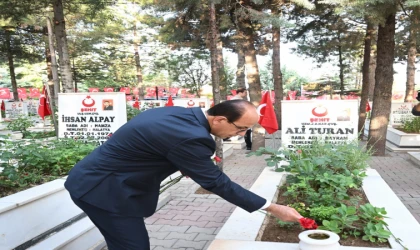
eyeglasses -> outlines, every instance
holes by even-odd
[[[238,126],[233,122],[228,122],[234,125],[238,130],[238,133],[247,131],[247,130],[251,128],[246,127],[242,127]]]

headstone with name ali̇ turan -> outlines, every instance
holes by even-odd
[[[358,133],[357,129],[358,125],[358,100],[310,100],[306,101],[300,100],[298,101],[282,101],[282,146],[292,148],[296,146],[301,146],[310,145],[317,141],[334,144],[343,144],[357,139]]]

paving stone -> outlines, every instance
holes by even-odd
[[[171,248],[175,243],[177,240],[178,239],[167,240],[163,240],[154,238],[150,238],[150,245],[157,246],[162,246],[162,247],[174,249],[175,248]]]
[[[201,206],[202,204],[202,202],[196,201],[198,199],[194,199],[196,200],[189,202],[191,201],[182,201],[178,204],[180,205],[191,206]]]
[[[172,248],[167,248],[160,246],[154,246],[156,247],[152,250],[176,250],[174,249],[179,250],[188,250],[185,248],[176,248],[170,247]]]
[[[183,233],[187,231],[190,227],[191,226],[177,226],[166,225],[162,226],[159,230],[161,232],[176,232]],[[188,232],[191,233],[195,233],[193,232]]]
[[[150,232],[154,232],[158,231],[163,227],[165,226],[161,225],[146,225],[146,229]]]
[[[171,233],[169,232],[149,232],[149,238],[155,238],[161,240],[161,239],[165,239],[165,237],[166,237]]]
[[[182,215],[190,215],[195,211],[189,210],[185,211],[173,210],[166,210],[166,212],[165,210],[166,214]]]
[[[184,247],[193,248],[199,250],[204,249],[205,244],[206,246],[207,241],[191,241],[183,240],[179,240],[175,243],[174,248],[180,247]]]
[[[203,198],[197,198],[193,201],[198,202],[200,202],[205,203],[203,202],[208,203],[213,203],[218,199]]]
[[[218,213],[217,212],[213,212],[205,211],[206,212],[198,211],[192,211],[191,215],[194,216],[214,216]]]
[[[196,221],[184,220],[178,225],[183,226],[191,226],[204,227],[210,222],[206,221]]]
[[[157,219],[159,218],[149,217],[144,220],[144,221],[146,225],[148,224],[152,224],[157,220],[159,220]]]
[[[222,227],[224,223],[212,222],[207,222],[209,223],[204,226],[207,227],[208,227],[212,228],[217,227],[215,228]]]
[[[194,237],[194,241],[200,241],[204,240],[206,241],[210,241],[214,240],[216,235],[212,234],[208,234],[200,233],[200,235],[199,233],[195,239]]]
[[[218,217],[229,217],[231,214],[232,213],[222,212],[217,212],[215,216]]]
[[[223,221],[225,217],[220,217],[206,216],[202,216],[196,221],[208,221],[217,222],[221,222]]]
[[[218,228],[203,228],[192,226],[185,232],[188,233],[196,233],[213,234],[216,230]]]
[[[154,222],[155,225],[171,225],[175,226],[180,224],[183,221],[181,220],[171,220],[163,219],[159,219]]]
[[[210,208],[208,206],[202,207],[204,206],[188,206],[183,210],[186,211],[206,211]]]
[[[173,218],[177,215],[176,214],[160,213],[156,213],[151,217],[148,218],[164,219],[168,220],[175,219]]]
[[[212,212],[230,212],[232,209],[232,207],[229,207],[225,206],[223,207],[209,207],[207,210],[207,211]]]
[[[168,234],[165,239],[181,239],[191,241],[197,237],[198,233],[189,233],[191,234],[183,233],[172,232]]]

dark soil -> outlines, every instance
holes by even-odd
[[[270,215],[268,224],[265,228],[262,236],[261,241],[275,242],[294,243],[298,243],[299,241],[298,235],[304,230],[300,225],[294,224],[288,226],[280,227],[275,217],[271,216]],[[340,245],[345,246],[369,247],[386,248],[390,248],[389,243],[373,243],[369,241],[365,241],[360,238],[349,236],[348,238],[340,240]],[[363,192],[354,190],[351,191],[351,195],[356,195],[362,198],[359,204],[362,205],[369,202]],[[285,197],[281,195],[285,192],[280,189],[277,200],[277,204],[286,204]]]

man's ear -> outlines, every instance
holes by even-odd
[[[227,118],[223,116],[215,116],[213,120],[213,123],[221,123],[228,120],[227,119]]]

